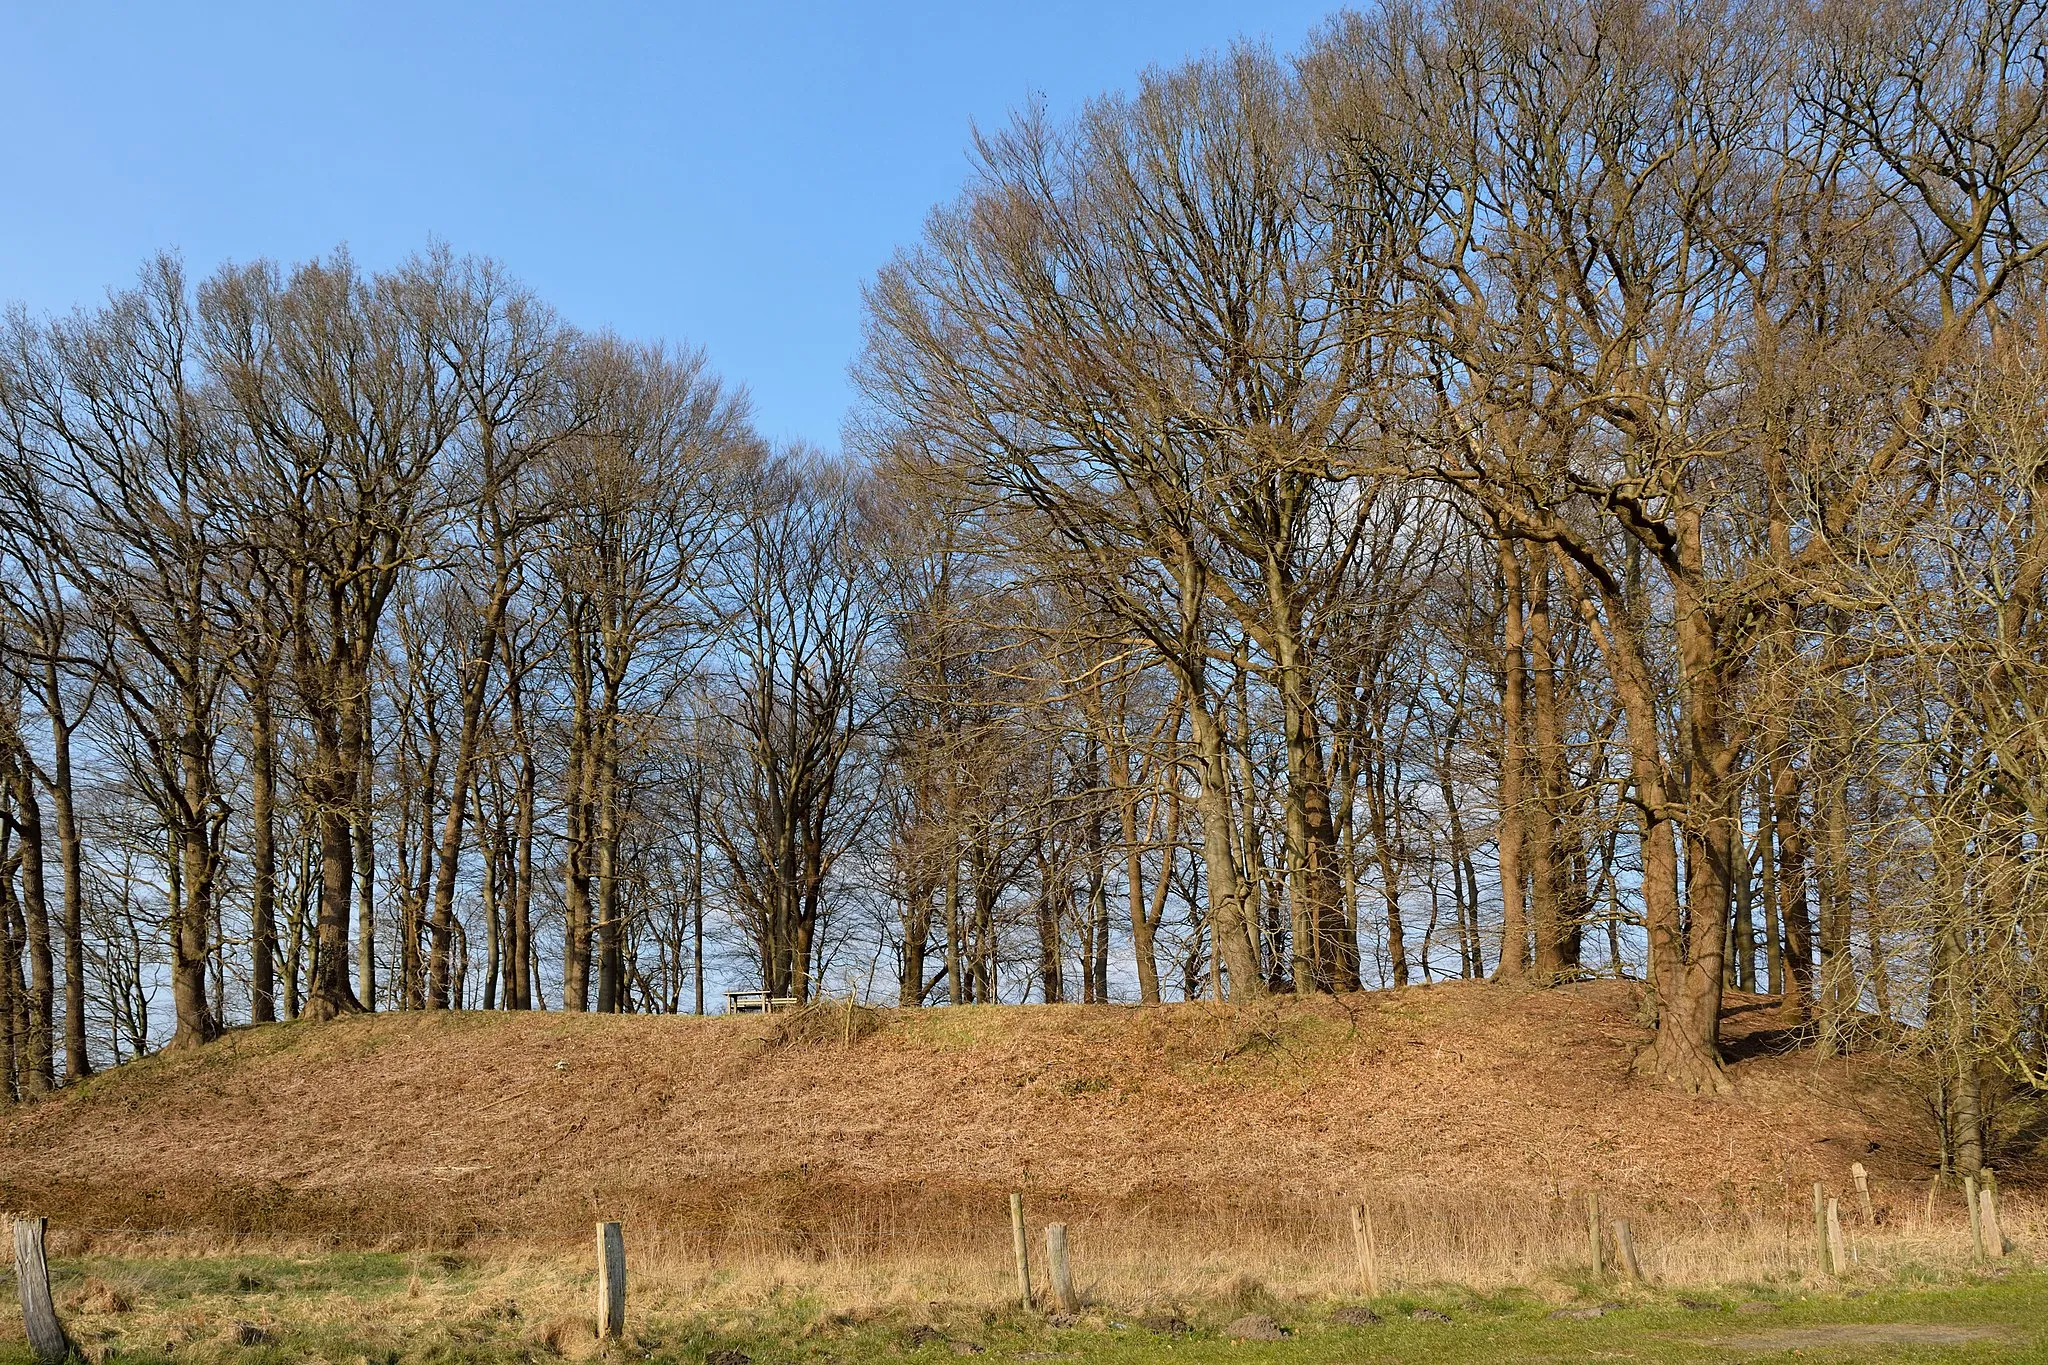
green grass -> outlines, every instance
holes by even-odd
[[[871,1365],[979,1360],[986,1365],[1069,1360],[1122,1365],[1360,1365],[1372,1362],[1824,1360],[1834,1362],[2048,1362],[2048,1273],[2017,1269],[2004,1277],[1939,1281],[1910,1274],[1856,1296],[1743,1286],[1710,1293],[1618,1292],[1630,1301],[1593,1320],[1552,1319],[1553,1304],[1522,1290],[1479,1295],[1453,1287],[1387,1296],[1376,1304],[1382,1324],[1345,1327],[1329,1320],[1334,1304],[1266,1300],[1186,1305],[1189,1334],[1158,1331],[1112,1305],[1094,1306],[1075,1326],[1057,1327],[1025,1312],[939,1305],[833,1313],[799,1286],[777,1285],[740,1306],[688,1302],[695,1292],[650,1287],[629,1306],[629,1337],[609,1359],[695,1364],[720,1351],[739,1351],[757,1365]],[[313,1360],[369,1365],[492,1365],[596,1358],[583,1315],[590,1281],[538,1262],[524,1268],[447,1255],[336,1253],[331,1255],[69,1260],[54,1266],[55,1291],[93,1357],[136,1363],[294,1365]],[[1224,1327],[1248,1306],[1268,1313],[1293,1331],[1288,1341],[1232,1342]],[[1868,1338],[1875,1325],[1976,1328],[1993,1334],[1979,1341],[1917,1342]],[[0,1365],[28,1362],[17,1320],[0,1344]],[[1412,1320],[1421,1307],[1448,1314],[1449,1324]],[[1774,1303],[1773,1312],[1737,1313],[1738,1303]],[[261,1333],[241,1344],[242,1322]]]

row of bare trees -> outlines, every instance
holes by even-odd
[[[2039,782],[2042,253],[2048,250],[2048,17],[2038,0],[1840,5],[1469,1],[1338,16],[1291,62],[1249,47],[1146,78],[1063,123],[1032,113],[977,141],[973,183],[872,286],[865,439],[948,498],[1012,581],[1057,585],[1068,697],[1147,675],[1198,844],[1214,971],[1238,994],[1353,986],[1364,949],[1406,980],[1419,824],[1437,825],[1464,971],[1554,980],[1607,960],[1640,966],[1658,1025],[1640,1068],[1694,1091],[1724,1088],[1718,1032],[1727,987],[1777,992],[1828,1048],[1907,1023],[1943,1060],[1961,1150],[1975,1151],[1983,1066],[2024,1087],[2043,1079]],[[1485,901],[1498,920],[1491,961],[1471,912]]]
[[[863,650],[864,614],[845,611],[862,570],[848,525],[863,514],[861,481],[813,454],[768,451],[702,357],[574,333],[493,265],[434,253],[380,275],[342,257],[292,268],[226,268],[193,289],[177,261],[162,258],[102,307],[48,322],[9,317],[0,372],[5,428],[5,894],[9,1091],[31,1092],[137,1051],[161,1036],[155,997],[166,989],[175,1042],[204,1043],[228,1021],[470,1004],[618,1009],[658,991],[636,941],[670,882],[655,866],[669,804],[688,791],[734,875],[763,905],[757,949],[784,982],[808,975],[807,933],[834,847],[818,843],[862,715],[844,693]],[[541,921],[559,928],[560,958],[543,971]],[[812,695],[821,662],[838,666],[837,693]],[[693,968],[668,961],[666,1003]],[[790,758],[806,765],[796,791],[778,785]],[[762,799],[701,801],[707,784]]]
[[[2048,1082],[2047,908],[2034,867],[2048,811],[2044,646],[2048,19],[2043,0],[1720,5],[1454,0],[1336,16],[1292,59],[1250,47],[1160,72],[1062,122],[1033,111],[978,139],[970,184],[873,283],[850,460],[766,448],[703,357],[574,332],[493,265],[435,252],[382,275],[347,260],[223,270],[193,289],[168,259],[95,311],[8,324],[0,367],[6,600],[0,981],[15,1092],[155,1046],[162,1012],[194,1043],[230,1022],[379,1008],[704,1009],[707,980],[804,998],[831,987],[916,1003],[1254,997],[1464,978],[1639,980],[1657,1027],[1640,1069],[1697,1092],[1725,1087],[1718,1035],[1728,989],[1770,996],[1825,1049],[1897,1043],[1921,1055],[1958,1164],[1976,1164],[2001,1099]]]

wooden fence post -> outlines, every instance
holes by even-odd
[[[41,1216],[14,1219],[14,1264],[19,1296],[31,1355],[38,1362],[63,1362],[72,1355],[72,1346],[58,1319],[50,1292],[44,1243],[47,1220]]]
[[[1023,1307],[1028,1311],[1035,1306],[1029,1271],[1028,1248],[1021,1192],[1013,1192],[1009,1195],[1009,1203],[1015,1267],[1019,1295]]]
[[[1355,1250],[1364,1291],[1369,1299],[1377,1299],[1381,1292],[1373,1231],[1369,1217],[1362,1204],[1354,1203],[1350,1211]]]
[[[1832,1275],[1836,1273],[1827,1232],[1826,1212],[1827,1198],[1823,1184],[1817,1181],[1813,1186],[1812,1194],[1817,1260],[1822,1273]]]
[[[1614,1220],[1613,1227],[1619,1263],[1630,1281],[1642,1282],[1644,1278],[1636,1251],[1629,1222],[1625,1220]]]
[[[621,1339],[624,1334],[626,1293],[626,1272],[621,1223],[605,1222],[597,1225],[599,1260],[597,1311],[597,1335],[600,1340]]]
[[[1841,1274],[1849,1263],[1846,1241],[1840,1218],[1839,1201],[1832,1196],[1827,1199],[1826,1227],[1829,1249],[1829,1258],[1836,1274]]]
[[[1870,1194],[1867,1170],[1859,1161],[1851,1165],[1852,1180],[1859,1200],[1861,1217],[1866,1228],[1874,1224],[1874,1213]]]
[[[1045,1234],[1048,1268],[1056,1310],[1066,1315],[1076,1312],[1076,1300],[1067,1256],[1067,1227],[1063,1222],[1047,1225]]]
[[[1588,1243],[1590,1268],[1595,1279],[1604,1279],[1606,1271],[1599,1196],[1597,1192],[1590,1192],[1587,1197],[1588,1223]]]
[[[1936,1214],[1936,1200],[1942,1176],[1938,1170],[1930,1180],[1926,1203],[1924,1222],[1926,1228],[1932,1230]]]
[[[1982,1232],[1980,1252],[1995,1258],[2002,1258],[2005,1254],[2005,1241],[1994,1189],[1987,1185],[1980,1193],[1980,1221]]]
[[[1974,1256],[1981,1258],[1985,1255],[1985,1245],[1979,1201],[1979,1186],[1975,1174],[1964,1174],[1964,1189]]]

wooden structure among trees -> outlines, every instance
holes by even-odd
[[[767,990],[741,990],[725,992],[726,1014],[739,1014],[772,1013],[797,1007],[802,1003],[797,997],[775,995]]]

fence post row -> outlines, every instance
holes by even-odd
[[[48,1365],[67,1360],[72,1354],[72,1345],[59,1320],[51,1297],[45,1248],[46,1219],[42,1217],[24,1217],[13,1220],[14,1265],[27,1339],[33,1359]]]
[[[599,1268],[597,1288],[597,1335],[600,1340],[621,1340],[624,1334],[626,1291],[626,1272],[621,1223],[604,1222],[597,1225]]]

